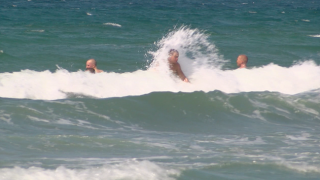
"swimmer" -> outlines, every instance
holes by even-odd
[[[182,71],[179,62],[178,64],[179,52],[177,50],[173,49],[172,48],[169,52],[169,57],[168,59],[170,70],[172,70],[174,74],[176,74],[181,80],[185,82],[189,82],[188,78],[186,77]]]
[[[95,59],[89,59],[88,61],[87,59],[86,65],[86,69],[91,68],[93,68],[94,69],[96,73],[100,73],[104,71],[103,70],[99,70],[97,67],[97,61],[96,63]]]
[[[246,65],[248,61],[248,57],[246,55],[242,54],[240,55],[239,55],[236,62],[237,62],[237,66],[240,68],[246,68]]]

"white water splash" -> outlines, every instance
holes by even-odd
[[[188,74],[192,73],[197,70],[197,68],[205,66],[206,67],[221,68],[223,63],[228,62],[222,58],[224,57],[218,55],[218,51],[214,44],[210,43],[208,40],[208,36],[202,32],[196,29],[190,29],[186,27],[182,27],[178,29],[171,32],[166,36],[156,43],[158,48],[155,52],[151,51],[149,53],[154,57],[153,61],[148,69],[157,69],[157,71],[164,72],[167,74],[169,73],[168,65],[167,63],[168,53],[170,49],[175,49],[179,51],[179,62],[182,67],[184,72]]]

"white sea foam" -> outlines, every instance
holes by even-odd
[[[93,15],[92,14],[88,12],[86,14],[89,16]]]
[[[298,140],[299,141],[304,140],[308,140],[310,136],[310,134],[306,133],[304,133],[300,136],[286,135],[287,138],[291,140]]]
[[[262,139],[261,137],[255,137],[254,140],[250,140],[248,137],[242,138],[237,137],[234,137],[230,138],[222,138],[221,140],[217,140],[213,142],[217,144],[221,144],[238,145],[244,145],[261,144],[266,144]]]
[[[27,106],[21,105],[18,106],[18,107],[26,110],[34,112],[38,114],[42,114],[44,113],[38,110]]]
[[[306,163],[299,163],[285,162],[281,162],[283,163],[279,163],[279,164],[284,166],[290,169],[291,169],[301,172],[315,172],[320,173],[320,166],[318,165],[309,165],[305,162]]]
[[[44,122],[48,123],[50,121],[48,120],[39,118],[27,115],[28,118],[33,121]]]
[[[30,30],[33,32],[40,32],[41,33],[45,31],[46,30]]]
[[[12,124],[11,119],[11,115],[9,114],[5,114],[3,110],[0,110],[0,120],[2,120],[8,123],[8,124]]]
[[[6,168],[0,169],[0,180],[33,180],[37,179],[48,180],[71,180],[69,179],[78,180],[106,180],[116,180],[120,179],[133,180],[172,180],[179,176],[179,171],[170,169],[166,169],[159,166],[154,163],[147,161],[138,162],[134,160],[133,162],[129,162],[112,165],[106,165],[102,167],[95,167],[84,169],[69,169],[65,167],[59,167],[56,169],[45,169],[36,167],[24,168],[18,167],[10,168]]]
[[[289,67],[282,67],[276,64],[271,63],[265,66],[248,69],[222,70],[221,66],[227,62],[222,56],[218,55],[218,51],[214,45],[208,41],[208,37],[204,33],[197,30],[185,28],[180,28],[170,33],[156,44],[158,48],[154,51],[149,52],[154,57],[148,70],[141,70],[123,73],[105,72],[97,74],[92,74],[83,71],[71,72],[60,68],[54,72],[46,71],[39,72],[31,70],[23,70],[19,72],[7,73],[0,73],[0,97],[15,98],[42,99],[46,100],[63,99],[73,94],[79,94],[97,98],[104,98],[130,96],[138,96],[154,92],[187,92],[202,91],[207,92],[218,90],[227,93],[233,93],[257,91],[269,91],[278,92],[286,94],[295,94],[315,90],[320,88],[320,67],[311,60],[297,63]],[[168,67],[167,61],[168,51],[172,48],[179,50],[179,62],[186,76],[190,79],[191,83],[184,83],[180,79],[173,77]]]
[[[319,35],[308,35],[311,37],[320,37],[320,33]]]
[[[113,23],[107,22],[109,23],[103,23],[103,25],[106,25],[118,27],[123,27],[119,24]]]
[[[69,120],[64,119],[60,119],[56,121],[58,122],[56,123],[60,124],[69,125],[73,125],[73,123]]]

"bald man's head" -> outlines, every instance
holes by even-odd
[[[248,61],[248,57],[246,55],[242,54],[240,55],[239,55],[237,59],[237,63],[238,67],[243,68],[245,68]]]
[[[94,59],[91,59],[87,60],[86,64],[86,68],[95,68],[97,64],[95,60]]]

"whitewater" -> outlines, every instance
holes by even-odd
[[[249,58],[248,69],[224,69],[223,65],[229,63],[235,63],[235,60],[225,60],[214,44],[208,41],[208,35],[201,31],[185,27],[181,27],[169,33],[159,41],[154,43],[156,46],[155,51],[150,50],[147,53],[151,54],[153,58],[147,61],[147,68],[125,73],[105,72],[97,74],[91,74],[82,70],[75,72],[70,72],[57,64],[57,70],[53,72],[46,70],[40,72],[32,70],[26,69],[19,72],[6,72],[0,74],[0,97],[8,98],[52,100],[69,98],[70,97],[81,97],[106,98],[130,96],[138,96],[154,92],[192,92],[199,91],[208,92],[217,90],[226,93],[237,93],[241,92],[264,91],[277,92],[291,95],[316,90],[320,88],[320,67],[312,60],[302,60],[294,61],[291,67],[282,67],[274,63],[270,59],[270,63],[260,67],[250,67],[250,62],[255,60]],[[179,62],[186,76],[190,79],[191,83],[187,83],[183,82],[172,74],[169,70],[167,61],[168,51],[173,48],[180,52]]]

